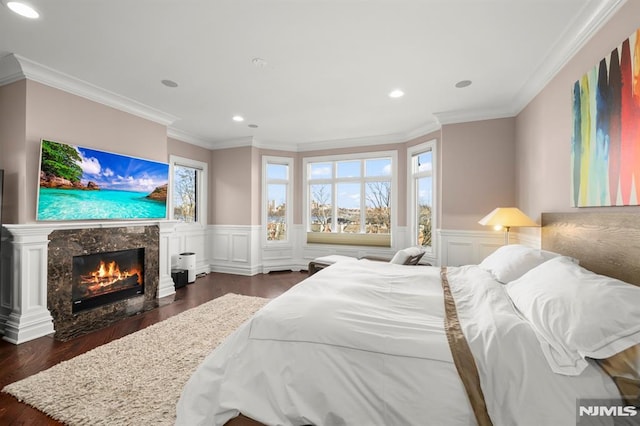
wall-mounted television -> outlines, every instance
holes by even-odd
[[[142,159],[84,147],[46,140],[41,140],[39,182],[36,219],[40,221],[97,220],[164,219],[167,214],[167,196],[169,172],[169,165],[165,163]]]

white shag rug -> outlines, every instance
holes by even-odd
[[[34,375],[6,386],[2,391],[8,393],[59,421],[71,425],[172,425],[175,421],[175,407],[185,384],[197,367],[211,351],[246,320],[267,303],[269,299],[231,294],[223,296],[85,353]]]

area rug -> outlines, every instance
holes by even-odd
[[[3,391],[32,406],[59,421],[71,425],[172,425],[175,421],[175,407],[184,386],[191,375],[209,352],[258,310],[267,303],[269,299],[228,294],[134,333],[104,345],[29,377],[6,386]]]

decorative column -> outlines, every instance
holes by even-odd
[[[171,270],[172,258],[170,247],[171,249],[171,240],[175,227],[180,222],[176,221],[162,221],[158,223],[159,227],[159,281],[157,298],[160,298],[175,294],[175,288],[173,280],[171,276]]]
[[[4,334],[3,339],[15,344],[19,344],[54,332],[53,319],[47,307],[47,275],[48,237],[53,228],[36,225],[8,225],[3,225],[11,236],[3,237],[2,252],[0,306],[0,326]]]

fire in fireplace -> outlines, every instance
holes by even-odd
[[[79,312],[139,295],[144,293],[144,248],[97,253],[73,257],[72,278],[72,310],[74,314]]]

